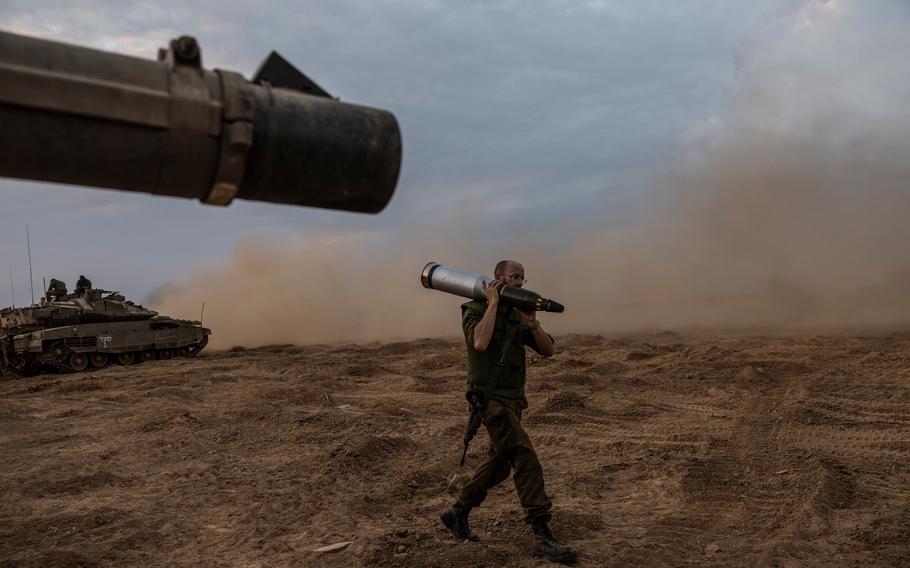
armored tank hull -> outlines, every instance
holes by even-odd
[[[200,322],[166,317],[128,301],[118,294],[91,289],[77,295],[67,295],[56,298],[46,297],[40,305],[16,309],[10,308],[0,311],[0,370],[12,370],[27,374],[46,372],[78,372],[91,368],[101,368],[113,362],[126,365],[154,360],[196,356],[207,344],[211,330],[202,326]]]
[[[90,367],[101,368],[112,362],[126,365],[158,359],[169,359],[173,357],[194,357],[207,345],[210,331],[194,322],[157,317],[143,321],[99,323],[43,329],[39,331],[11,336],[3,339],[8,367],[30,374],[43,371],[83,371]]]

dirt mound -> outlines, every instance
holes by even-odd
[[[736,382],[751,383],[774,381],[773,376],[761,367],[757,367],[752,365],[749,365],[738,370],[733,377]]]
[[[289,387],[285,387],[271,388],[264,390],[258,394],[258,398],[267,401],[279,404],[300,405],[308,405],[320,403],[324,396],[324,390],[315,385],[304,383]]]
[[[108,472],[98,472],[90,474],[69,476],[61,479],[45,481],[38,481],[28,484],[22,488],[22,492],[38,497],[62,494],[74,494],[97,491],[107,487],[120,487],[129,485],[130,480]]]
[[[458,388],[466,388],[466,379],[464,374],[448,375],[433,377],[422,375],[418,375],[414,376],[410,383],[415,391],[423,393],[436,394],[448,393]]]
[[[617,361],[607,361],[593,366],[589,371],[592,374],[600,376],[610,376],[621,375],[627,372],[629,368],[627,365]]]
[[[547,399],[542,406],[542,412],[557,412],[569,408],[584,408],[586,398],[584,395],[571,391],[561,391]]]
[[[659,354],[651,351],[634,350],[627,353],[626,359],[630,361],[642,361],[650,359],[658,355]]]
[[[573,369],[577,369],[590,367],[592,365],[591,361],[583,359],[575,358],[567,358],[559,362],[560,366],[564,368]]]
[[[374,363],[368,362],[365,362],[347,366],[342,370],[344,375],[356,377],[366,377],[370,378],[389,373],[388,369]]]
[[[590,386],[596,384],[597,378],[583,374],[571,373],[565,373],[567,374],[553,375],[547,379],[558,385],[579,385]]]
[[[461,370],[464,364],[464,354],[460,352],[453,352],[434,355],[430,355],[421,359],[417,362],[416,367],[423,370],[452,370],[457,369]]]
[[[471,445],[466,466],[459,467],[466,413],[463,345],[455,340],[424,340],[383,345],[275,346],[207,353],[205,357],[71,375],[0,379],[0,488],[0,566],[210,565],[213,558],[226,565],[342,567],[357,566],[542,566],[527,553],[532,541],[511,481],[502,483],[470,517],[481,543],[456,543],[439,523],[438,514],[452,503],[451,480],[469,475],[485,458],[488,445],[483,429]],[[530,357],[526,427],[538,451],[554,504],[553,530],[580,550],[580,566],[902,566],[910,562],[910,464],[910,342],[896,335],[781,337],[689,333],[622,337],[558,336],[555,358]],[[352,544],[334,553],[314,552],[318,547],[344,542]]]
[[[399,436],[387,436],[367,435],[362,439],[350,445],[341,446],[332,452],[333,457],[347,458],[349,462],[369,463],[378,461],[382,461],[394,458],[397,454],[408,451],[413,451],[417,446],[410,438]]]

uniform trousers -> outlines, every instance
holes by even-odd
[[[490,436],[491,444],[487,460],[477,469],[461,491],[459,501],[464,507],[471,509],[480,505],[486,497],[489,490],[508,478],[511,472],[518,496],[525,513],[525,522],[550,521],[552,504],[545,491],[543,470],[532,444],[521,423],[521,416],[524,405],[519,401],[493,399],[486,406],[483,422]]]

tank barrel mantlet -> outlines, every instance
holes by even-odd
[[[378,214],[392,198],[398,179],[402,152],[401,133],[395,116],[386,110],[339,102],[274,51],[262,64],[250,82],[236,71],[203,69],[201,49],[195,39],[186,35],[172,40],[155,61],[33,38],[0,31],[0,176],[198,199],[207,204],[228,205],[234,198]]]

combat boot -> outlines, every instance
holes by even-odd
[[[532,526],[535,542],[532,552],[533,556],[546,559],[555,562],[567,564],[572,564],[576,562],[577,558],[577,553],[574,549],[559,542],[553,535],[547,522],[545,521],[536,521]]]
[[[456,503],[453,507],[442,513],[440,517],[443,523],[452,533],[456,539],[460,540],[479,541],[479,537],[471,531],[468,520],[469,510],[460,503]]]

